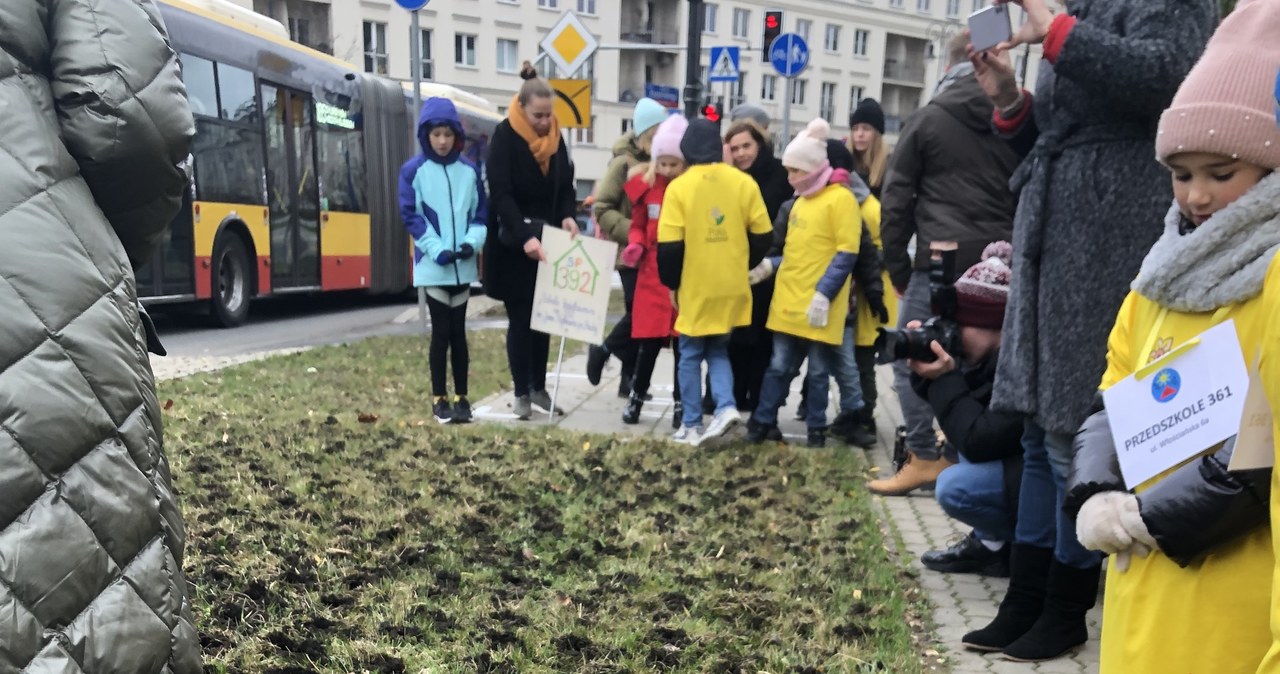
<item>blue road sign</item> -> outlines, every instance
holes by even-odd
[[[736,46],[711,47],[710,68],[708,78],[708,82],[738,82],[740,75],[740,48]]]
[[[411,11],[416,11],[421,9],[427,5],[430,0],[396,0],[396,4],[405,9]]]
[[[646,83],[645,88],[645,96],[654,100],[669,108],[674,108],[679,107],[680,101],[680,92],[678,88],[667,86]]]
[[[770,61],[779,74],[784,77],[791,78],[795,77],[804,71],[809,61],[809,49],[803,38],[795,33],[787,33],[778,36],[773,42],[770,48]]]

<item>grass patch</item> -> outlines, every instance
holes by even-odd
[[[163,383],[167,445],[188,528],[187,571],[196,588],[195,609],[209,672],[304,672],[919,672],[920,600],[912,578],[889,558],[871,503],[862,488],[862,466],[845,451],[735,446],[700,452],[654,439],[626,439],[513,426],[441,427],[430,420],[429,377],[421,338],[387,338],[313,351]],[[473,399],[507,382],[501,331],[471,333]]]

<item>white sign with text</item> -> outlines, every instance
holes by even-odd
[[[1122,474],[1127,487],[1131,489],[1236,434],[1240,425],[1249,378],[1234,322],[1228,321],[1212,328],[1108,389],[1103,394]]]
[[[617,243],[581,235],[573,239],[562,229],[546,226],[541,239],[547,262],[539,264],[535,288],[531,327],[535,330],[592,344],[602,344],[605,332],[611,284],[617,252]]]

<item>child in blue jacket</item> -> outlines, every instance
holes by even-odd
[[[466,393],[469,359],[465,321],[470,285],[478,280],[477,254],[486,241],[487,199],[478,167],[461,157],[466,138],[454,104],[448,99],[436,97],[425,101],[420,114],[417,134],[423,153],[405,163],[400,172],[399,196],[401,216],[414,242],[414,286],[425,287],[431,320],[430,363],[434,417],[441,423],[467,423],[473,418]],[[446,367],[451,349],[456,400],[450,406],[446,389]]]

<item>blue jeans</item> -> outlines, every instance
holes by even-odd
[[[1014,539],[1014,513],[1010,512],[1005,491],[1005,468],[1002,461],[971,463],[961,455],[957,464],[942,471],[937,480],[935,494],[938,503],[949,516],[973,528],[977,539],[994,542],[1006,542]]]
[[[806,423],[810,430],[824,429],[827,423],[826,410],[828,402],[831,369],[836,356],[834,346],[781,333],[774,333],[772,359],[766,372],[761,391],[759,404],[752,417],[757,423],[768,426],[776,425],[778,411],[786,399],[791,383],[799,373],[802,363],[808,358],[807,380],[808,388]]]
[[[730,335],[718,335],[702,337],[679,336],[679,386],[682,400],[691,402],[683,407],[683,425],[687,427],[700,427],[702,423],[702,376],[701,367],[703,360],[707,362],[711,393],[715,401],[717,413],[726,409],[737,409],[733,393],[734,382],[732,369],[728,354]]]
[[[853,324],[847,324],[844,331],[842,344],[838,346],[825,345],[832,353],[831,369],[840,394],[839,408],[842,413],[854,413],[860,411],[865,405],[862,393],[861,375],[855,353],[855,329]]]
[[[1076,568],[1090,568],[1100,564],[1102,556],[1097,552],[1087,550],[1077,541],[1075,523],[1063,511],[1067,470],[1070,464],[1072,437],[1048,432],[1034,423],[1027,422],[1023,436],[1024,464],[1015,535],[1017,543],[1053,549],[1057,560],[1063,564]]]
[[[911,371],[905,359],[893,363],[895,389],[897,393],[907,431],[906,444],[908,450],[920,460],[936,460],[943,455],[937,447],[937,438],[934,428],[934,414],[930,404],[915,393],[910,382]],[[928,271],[913,271],[907,288],[899,304],[899,330],[914,320],[925,321],[932,316],[930,281]]]

